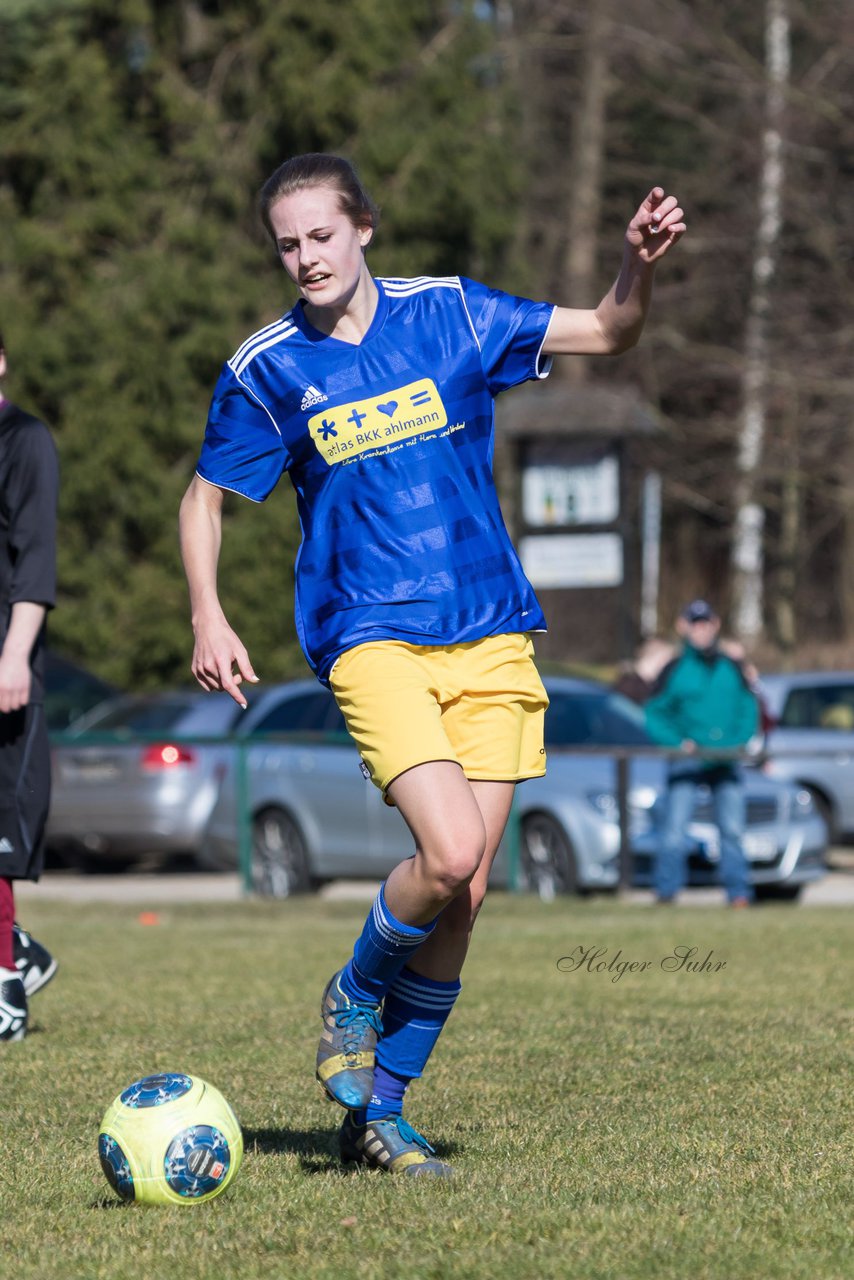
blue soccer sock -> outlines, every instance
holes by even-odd
[[[404,1096],[410,1082],[409,1077],[398,1075],[377,1064],[374,1071],[371,1098],[367,1107],[359,1109],[353,1113],[355,1123],[360,1124],[393,1115],[398,1116],[402,1115]]]
[[[441,982],[425,977],[404,967],[386,995],[383,1013],[383,1032],[376,1049],[375,1093],[378,1073],[382,1071],[407,1081],[421,1076],[461,990],[461,981]]]
[[[343,971],[339,980],[341,989],[348,998],[359,1004],[379,1005],[406,962],[434,929],[435,921],[425,926],[408,925],[396,919],[387,906],[383,886],[374,902],[361,934],[355,944],[353,956]]]

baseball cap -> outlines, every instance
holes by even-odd
[[[717,621],[718,615],[708,602],[702,599],[695,599],[683,608],[680,615],[682,618],[691,623],[703,621]]]

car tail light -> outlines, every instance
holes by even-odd
[[[187,765],[194,764],[196,760],[195,753],[187,747],[179,745],[166,743],[167,744],[152,744],[145,749],[142,759],[142,768],[151,770],[169,769],[179,765]]]

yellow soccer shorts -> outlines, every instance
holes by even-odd
[[[394,640],[373,641],[347,650],[335,663],[330,678],[331,688],[373,781],[383,792],[402,773],[420,764],[435,761],[456,761],[470,780],[517,781],[545,774],[543,724],[548,698],[533,660],[533,644],[527,635],[514,632],[449,646],[416,645]]]

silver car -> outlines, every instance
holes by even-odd
[[[359,758],[331,693],[307,680],[268,689],[236,725],[244,745],[242,782],[237,756],[231,762],[198,856],[204,866],[233,869],[239,864],[239,793],[245,794],[251,840],[246,840],[250,877],[257,891],[278,896],[305,891],[338,876],[380,878],[411,853],[411,836],[399,814],[362,775]],[[541,896],[612,888],[617,884],[620,837],[614,761],[606,754],[587,754],[584,748],[649,747],[641,713],[635,705],[592,682],[551,677],[545,681],[552,702],[545,721],[549,763],[547,776],[518,786],[512,816],[493,871],[494,882],[535,889]],[[803,883],[822,875],[827,831],[807,792],[747,774],[748,822],[745,845],[757,891],[794,897]],[[629,792],[630,830],[638,884],[648,880],[665,780],[664,760],[648,757],[632,761]],[[692,883],[709,883],[716,877],[717,849],[701,795],[688,849]]]
[[[195,854],[215,803],[232,747],[209,739],[226,739],[242,712],[228,695],[189,690],[143,695],[120,695],[100,704],[64,732],[52,735],[52,795],[46,838],[48,848],[64,862],[90,869],[131,863],[150,853]]]
[[[854,671],[789,673],[762,677],[768,708],[776,724],[766,736],[765,750],[767,758],[764,769],[767,776],[799,785],[808,789],[830,828],[831,838],[854,836]]]

